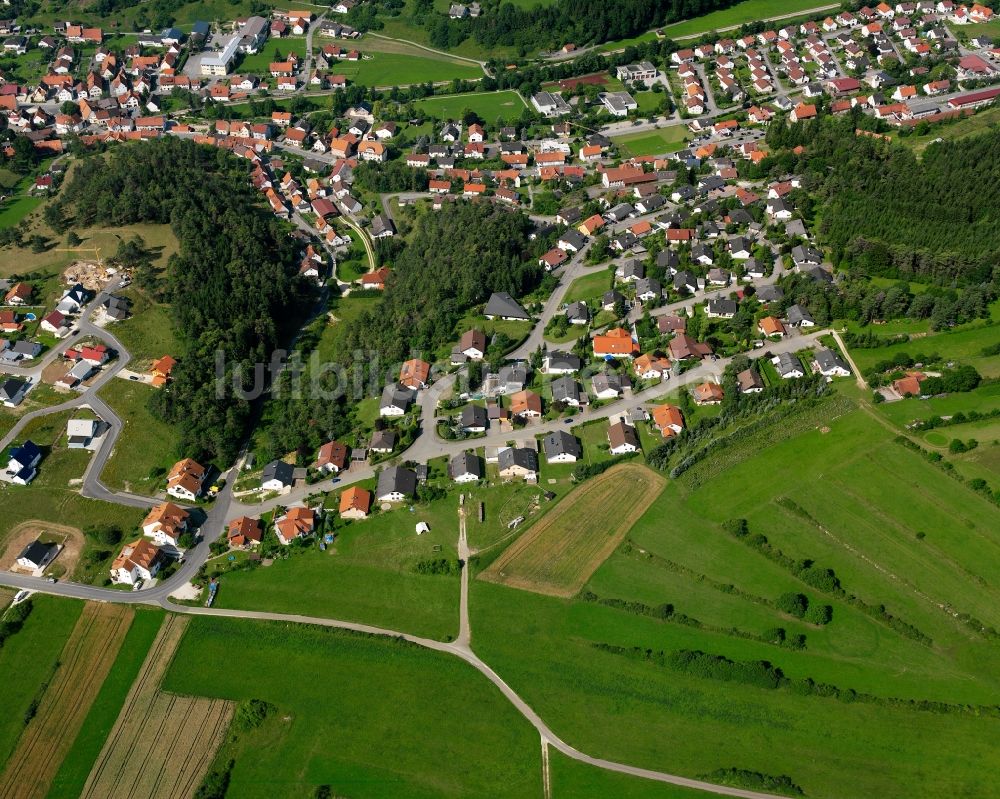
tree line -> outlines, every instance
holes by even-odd
[[[286,231],[261,204],[259,195],[247,180],[247,165],[227,152],[173,137],[166,137],[117,149],[108,156],[83,159],[66,187],[63,202],[74,208],[77,224],[119,226],[143,223],[170,224],[180,247],[169,259],[164,274],[136,273],[137,282],[170,304],[175,329],[185,348],[172,374],[172,383],[154,395],[153,411],[180,431],[182,451],[194,457],[232,461],[249,426],[250,402],[216,390],[217,361],[230,386],[235,373],[244,387],[251,387],[255,364],[268,364],[273,351],[292,334],[304,309],[312,302],[314,289],[298,276],[296,246]]]

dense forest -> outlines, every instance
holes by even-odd
[[[259,197],[246,178],[246,165],[226,152],[173,137],[165,137],[138,145],[119,148],[107,157],[93,157],[80,162],[60,201],[73,208],[76,225],[170,224],[179,242],[179,252],[171,256],[164,275],[136,274],[139,285],[155,292],[171,305],[175,326],[186,347],[167,389],[155,395],[155,411],[182,433],[182,449],[191,455],[230,463],[237,453],[249,421],[250,403],[216,392],[217,356],[224,353],[227,376],[238,366],[252,380],[254,363],[267,363],[274,348],[291,334],[313,297],[308,283],[298,278],[295,245],[274,217],[259,204]]]
[[[406,359],[414,351],[428,353],[454,337],[456,324],[471,307],[485,302],[493,291],[505,291],[516,297],[531,291],[538,283],[542,273],[530,251],[528,237],[530,223],[526,216],[486,203],[460,203],[445,206],[440,212],[422,214],[417,220],[412,235],[392,266],[392,275],[383,298],[376,308],[360,317],[353,327],[349,342],[350,348],[370,352],[386,363]]]
[[[774,148],[800,144],[806,149],[791,167],[805,176],[815,199],[820,238],[833,249],[834,261],[859,274],[928,280],[943,284],[982,284],[992,279],[1000,259],[1000,131],[930,145],[919,159],[907,147],[854,133],[855,120],[851,116],[788,127],[772,125],[767,139]]]
[[[428,13],[424,16],[433,45],[446,47],[455,46],[470,34],[482,47],[518,47],[525,50],[540,48],[556,48],[570,42],[579,46],[632,37],[655,27],[700,16],[735,4],[739,0],[618,0],[612,3],[601,0],[558,0],[554,3],[525,7],[504,1],[473,20],[452,21],[443,15]],[[433,3],[423,0],[428,12],[433,9]]]

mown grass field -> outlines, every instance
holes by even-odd
[[[168,616],[149,651],[81,793],[81,799],[100,799],[114,795],[146,796],[152,799],[167,799],[193,795],[223,739],[233,714],[234,703],[218,698],[173,695],[161,692],[160,684],[172,660],[189,621],[188,617]],[[144,764],[137,769],[135,763]]]
[[[884,705],[843,701],[710,679],[595,649],[594,644],[672,651],[697,650],[739,660],[767,660],[792,678],[814,680],[883,697],[994,705],[999,678],[993,668],[1000,643],[963,623],[961,613],[997,627],[1000,510],[892,440],[894,434],[861,410],[826,419],[783,440],[764,431],[741,448],[719,451],[701,473],[674,479],[584,588],[599,598],[640,602],[653,609],[665,602],[693,622],[677,623],[595,602],[561,600],[479,581],[472,583],[472,628],[491,632],[476,639],[477,652],[532,704],[560,736],[588,753],[696,777],[730,766],[790,777],[809,797],[997,795],[985,774],[999,763],[992,741],[1000,731],[1000,720],[961,712],[931,713]],[[721,522],[739,516],[795,561],[808,558],[835,572],[846,592],[885,609],[930,639],[923,643],[835,595],[820,591],[723,530]],[[779,611],[775,600],[787,591],[833,606],[831,623],[819,627]],[[775,626],[806,637],[803,650],[770,643],[768,632]]]
[[[920,154],[939,138],[947,140],[958,139],[987,132],[1000,118],[1000,108],[985,108],[970,116],[962,118],[952,122],[930,125],[928,132],[924,134],[894,137],[901,145],[911,148],[915,153]],[[976,25],[972,31],[975,35],[986,34],[985,26]],[[992,35],[996,38],[1000,30]],[[988,23],[992,26],[996,23]]]
[[[164,690],[233,700],[262,699],[277,706],[274,715],[254,733],[220,753],[220,758],[235,758],[229,795],[253,799],[295,799],[312,795],[317,785],[330,784],[333,795],[364,799],[402,795],[413,799],[540,796],[542,789],[538,734],[486,680],[459,659],[388,639],[373,638],[325,628],[196,617],[192,622],[164,682]],[[222,662],[241,664],[236,669],[212,667]]]
[[[703,792],[604,770],[569,758],[551,747],[549,751],[550,769],[550,781],[553,797],[571,797],[575,799],[605,799],[610,796],[619,799],[704,799],[709,795]]]
[[[613,467],[601,475],[592,478],[573,492],[552,512],[508,548],[479,577],[483,579],[531,591],[563,597],[573,596],[620,542],[631,526],[654,500],[663,486],[663,480],[657,473],[636,464],[624,464]]]
[[[519,119],[526,106],[518,93],[512,90],[495,92],[465,94],[426,98],[418,101],[413,105],[439,120],[460,120],[467,109],[476,113],[489,125],[493,125],[499,116],[507,120]]]
[[[47,797],[49,787],[76,736],[80,732],[89,709],[113,664],[132,621],[133,613],[129,606],[87,602],[59,658],[60,665],[38,704],[37,712],[22,733],[17,746],[0,777],[0,795],[24,797]]]
[[[78,799],[92,767],[120,711],[132,684],[163,621],[163,612],[137,607],[131,624],[112,665],[89,709],[81,731],[64,757],[48,793],[49,799]]]
[[[685,127],[681,125],[674,125],[651,131],[625,135],[613,138],[623,156],[640,156],[653,155],[674,152],[683,148],[689,139],[689,135]]]
[[[108,328],[122,343],[128,350],[133,359],[129,368],[135,371],[143,371],[156,359],[166,354],[179,359],[183,354],[183,348],[174,328],[169,305],[158,303],[145,292],[135,287],[130,287],[121,293],[132,301],[132,312],[129,318],[113,324]]]
[[[94,260],[98,254],[105,259],[114,255],[120,240],[140,236],[155,254],[154,265],[164,267],[169,256],[178,250],[178,242],[168,225],[142,224],[108,228],[98,227],[87,228],[69,227],[81,238],[82,243],[75,248],[68,248],[64,236],[58,236],[39,219],[32,218],[29,236],[37,233],[48,238],[52,246],[42,253],[34,253],[29,246],[18,248],[11,246],[0,248],[0,276],[38,272],[52,274],[60,273],[72,262],[78,260]],[[0,225],[12,224],[0,220]]]
[[[178,458],[177,447],[178,439],[174,428],[153,414],[148,405],[155,388],[141,382],[116,379],[108,382],[100,389],[100,395],[123,420],[123,429],[101,476],[102,481],[113,490],[124,490],[151,495],[165,488],[165,474]]]
[[[52,677],[61,653],[83,609],[83,603],[37,595],[32,598],[33,609],[21,630],[6,640],[0,651],[0,677],[3,681],[3,712],[0,716],[0,767],[5,766],[25,727],[25,715],[34,700],[41,698],[45,685]]]
[[[802,12],[828,4],[811,0],[745,0],[728,8],[663,27],[667,38],[675,38],[683,36],[695,36],[722,28],[741,25],[777,16]],[[835,13],[835,8],[827,13]]]
[[[482,69],[474,64],[428,53],[422,56],[404,53],[366,52],[362,43],[361,49],[366,58],[356,62],[341,61],[332,67],[330,71],[345,75],[349,81],[369,86],[387,87],[420,83],[448,81],[455,79],[473,80],[483,77]]]
[[[265,610],[347,619],[446,640],[457,634],[459,585],[457,575],[420,575],[414,570],[420,561],[441,558],[455,559],[458,534],[457,494],[434,502],[417,506],[412,514],[405,508],[375,514],[368,519],[338,526],[336,542],[325,551],[317,549],[296,553],[269,566],[228,574],[222,579],[216,604],[223,607]],[[431,531],[417,537],[414,527],[418,521],[427,521]]]

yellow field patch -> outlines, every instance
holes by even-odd
[[[0,780],[0,796],[4,799],[31,799],[45,796],[64,758],[76,739],[92,704],[115,660],[133,618],[132,608],[120,605],[88,603],[84,608],[60,656],[59,667],[38,706],[36,714],[23,732]]]
[[[188,618],[169,615],[160,630],[125,701],[123,708],[88,778],[81,799],[102,799],[115,796],[140,796],[149,799],[184,799],[193,795],[222,742],[233,714],[234,703],[224,700],[180,696],[161,692],[159,687],[186,628]]]
[[[597,568],[608,558],[630,529],[657,497],[665,485],[663,478],[645,466],[630,463],[615,466],[570,492],[557,507],[503,552],[479,577],[486,580],[533,592],[569,598],[577,594]]]

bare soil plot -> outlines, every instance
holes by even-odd
[[[234,703],[224,700],[180,696],[161,692],[159,687],[186,628],[188,618],[168,615],[127,697],[122,710],[88,778],[81,799],[105,799],[112,796],[122,799],[182,799],[193,796],[224,737],[233,713]]]
[[[569,598],[577,594],[597,568],[608,558],[630,529],[657,497],[666,483],[662,477],[646,467],[636,464],[621,464],[590,480],[567,495],[558,506],[502,553],[479,577],[486,580],[538,593]]]
[[[0,779],[0,798],[5,799],[40,799],[45,796],[63,760],[79,733],[89,710],[115,660],[133,618],[133,610],[126,606],[101,603],[87,603],[60,655],[59,667],[38,706],[36,714],[26,728]]]
[[[63,271],[64,282],[70,285],[78,282],[90,291],[97,291],[101,289],[108,278],[105,268],[95,261],[75,261]]]
[[[77,563],[85,543],[84,535],[79,529],[69,526],[51,523],[40,520],[28,520],[14,527],[5,539],[0,557],[0,570],[15,570],[15,561],[26,545],[39,538],[46,542],[59,543],[63,548],[49,567],[49,571],[58,564],[60,574],[72,574]]]

